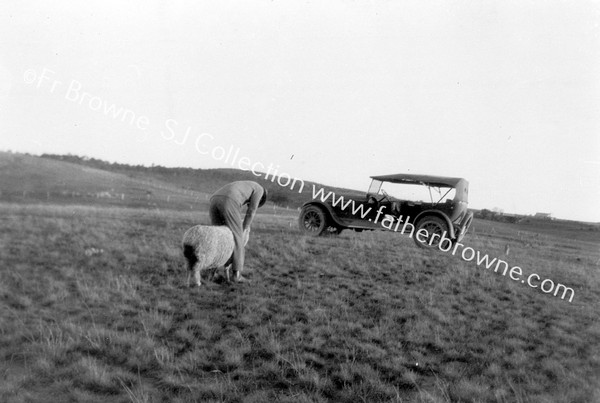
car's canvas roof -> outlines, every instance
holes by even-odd
[[[410,174],[394,174],[390,175],[372,176],[371,178],[373,179],[395,183],[417,184],[421,184],[421,183],[432,186],[445,187],[456,187],[459,182],[467,180],[460,178],[424,175]]]

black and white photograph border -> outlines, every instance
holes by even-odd
[[[279,0],[83,2],[7,2],[0,21],[0,402],[599,402],[600,396],[600,3],[596,1],[283,1]]]

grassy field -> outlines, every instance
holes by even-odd
[[[327,402],[600,402],[600,257],[598,232],[582,231],[580,237],[565,239],[555,232],[537,233],[508,224],[478,221],[464,243],[478,250],[575,289],[575,297],[571,303],[441,252],[433,253],[418,249],[408,237],[384,232],[348,233],[329,238],[306,238],[297,231],[294,210],[258,215],[248,247],[246,273],[252,284],[234,285],[208,281],[201,289],[185,287],[186,274],[179,244],[183,232],[192,224],[209,222],[205,211],[129,208],[112,206],[1,203],[0,208],[0,402],[96,401],[101,402]],[[506,244],[510,244],[510,255],[504,255]]]

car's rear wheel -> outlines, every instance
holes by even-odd
[[[316,206],[307,206],[302,209],[299,218],[299,227],[302,232],[307,235],[314,236],[318,236],[324,233],[328,226],[327,221],[327,217],[324,211],[320,208]]]
[[[438,246],[444,234],[446,239],[448,239],[448,225],[443,219],[435,216],[428,216],[419,220],[415,228],[414,241],[419,247],[431,249],[439,247]],[[427,231],[425,235],[418,235],[419,231],[423,229]],[[424,239],[426,240],[424,242],[420,241]]]

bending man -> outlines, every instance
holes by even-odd
[[[256,182],[250,181],[238,181],[227,184],[213,194],[210,200],[209,212],[212,225],[225,225],[230,228],[233,234],[235,245],[232,265],[235,281],[240,282],[246,281],[241,274],[244,263],[244,241],[243,234],[246,229],[249,230],[257,209],[266,203],[267,196],[267,192],[265,188]],[[244,219],[242,220],[241,210],[244,205],[248,205]]]

